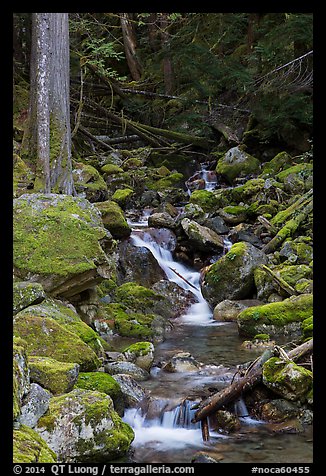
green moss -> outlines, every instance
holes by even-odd
[[[22,398],[26,390],[29,385],[29,380],[28,361],[27,350],[28,346],[26,341],[19,337],[15,336],[13,339],[13,419],[16,420],[20,414],[21,404]]]
[[[22,424],[19,429],[13,431],[13,463],[54,463],[58,460],[56,454],[51,450],[43,439],[39,435],[36,431]]]
[[[302,322],[301,326],[304,340],[308,339],[313,337],[313,316],[311,316],[302,321]]]
[[[288,168],[284,170],[276,175],[277,180],[281,181],[282,182],[291,174],[299,175],[298,176],[298,177],[303,179],[304,180],[311,176],[313,172],[313,164],[307,163],[301,163],[303,164],[298,164]]]
[[[35,175],[30,168],[22,158],[15,153],[13,156],[13,165],[14,163],[13,172],[13,186],[14,198],[18,197],[18,196],[27,191],[27,186],[32,183],[33,183]]]
[[[292,361],[286,362],[277,357],[272,357],[263,364],[263,383],[275,392],[288,400],[298,400],[305,401],[312,387],[312,372],[297,364]]]
[[[81,320],[80,316],[75,311],[61,303],[59,300],[48,298],[40,304],[31,306],[17,314],[17,317],[27,315],[32,315],[40,317],[45,317],[52,318],[68,331],[74,333],[98,355],[103,355],[103,349],[102,344],[98,335],[91,327]]]
[[[243,177],[249,174],[254,173],[258,171],[260,167],[260,163],[258,159],[245,152],[239,147],[235,147],[227,152],[224,157],[219,160],[216,167],[216,172],[223,175],[231,184],[236,177]]]
[[[125,352],[131,352],[141,356],[147,355],[148,353],[152,351],[153,345],[151,342],[139,342],[132,344],[127,347],[122,351]]]
[[[171,317],[171,306],[169,301],[162,295],[152,290],[133,282],[126,282],[116,289],[115,296],[115,301],[116,301],[126,306],[131,311],[135,311],[147,314],[159,314],[167,317]]]
[[[80,193],[85,192],[88,199],[91,200],[95,197],[94,192],[107,192],[107,185],[103,178],[100,174],[96,169],[96,168],[90,165],[86,165],[82,163],[75,163],[73,171],[73,178],[76,191]]]
[[[239,206],[228,206],[223,208],[223,210],[225,213],[237,216],[241,215],[241,216],[246,214],[247,210],[247,207],[238,205]]]
[[[29,355],[33,355],[51,357],[59,361],[79,363],[81,370],[86,371],[94,370],[101,364],[94,351],[75,334],[67,330],[52,318],[29,315],[27,313],[19,317],[17,314],[14,323],[14,334],[26,340]]]
[[[237,320],[239,328],[239,332],[246,335],[254,335],[257,333],[256,329],[257,325],[271,325],[280,328],[288,324],[296,322],[300,323],[312,315],[313,303],[313,296],[310,294],[302,294],[302,295],[289,298],[279,302],[274,302],[260,306],[250,307],[242,311],[238,316]]]
[[[19,275],[25,275],[29,272],[44,275],[71,276],[96,268],[99,261],[104,263],[107,259],[98,241],[105,236],[105,231],[102,227],[99,219],[95,220],[90,210],[89,205],[85,206],[86,200],[63,195],[53,195],[33,194],[23,196],[18,199],[14,200],[14,211],[13,220],[14,238],[13,243],[14,265]]]
[[[198,205],[206,212],[211,212],[217,209],[220,205],[220,201],[213,192],[204,190],[196,190],[192,192],[192,193],[189,200],[191,204],[192,203]]]
[[[232,198],[236,203],[243,202],[247,203],[251,199],[264,190],[265,180],[260,178],[256,178],[247,180],[245,184],[240,186],[234,187],[231,192]]]
[[[29,361],[30,377],[32,382],[35,382],[48,390],[55,395],[70,392],[72,389],[77,378],[78,372],[78,368],[75,363],[60,362],[50,357],[29,356]]]
[[[28,306],[35,302],[39,302],[44,300],[46,296],[44,292],[43,286],[39,283],[25,282],[18,282],[13,284],[13,309],[15,313]]]
[[[112,201],[104,201],[106,202],[95,203],[96,207],[100,210],[105,228],[107,228],[115,238],[120,238],[125,237],[130,235],[131,229],[127,223],[122,210],[116,202]]]
[[[138,337],[143,338],[153,337],[153,332],[151,325],[156,316],[152,314],[148,314],[136,313],[129,310],[123,304],[113,303],[105,306],[106,317],[108,320],[113,322],[114,329],[122,336]]]
[[[123,164],[123,169],[126,170],[137,168],[142,166],[143,165],[143,161],[139,158],[135,157],[130,157],[132,158],[128,158]]]
[[[174,172],[169,175],[158,180],[154,182],[148,182],[147,185],[149,189],[154,190],[165,190],[165,189],[181,185],[183,180],[183,174],[182,174],[178,172]]]
[[[112,398],[114,405],[115,409],[119,414],[123,414],[124,409],[123,398],[122,392],[120,386],[116,380],[112,376],[107,373],[101,372],[83,372],[78,374],[78,379],[75,385],[75,388],[79,388],[87,390],[94,390],[108,395]]]
[[[269,334],[256,334],[253,338],[254,340],[265,341],[269,341],[270,339],[270,338]]]
[[[286,152],[280,152],[271,160],[265,164],[264,165],[262,171],[262,175],[269,175],[274,177],[280,171],[290,167],[292,159],[290,155]]]
[[[128,200],[134,194],[134,190],[129,188],[125,188],[127,189],[117,189],[114,193],[112,197],[112,200],[116,202],[121,206],[125,204]]]
[[[108,163],[110,164],[105,164],[101,169],[102,172],[108,175],[123,173],[123,169],[117,165],[116,164],[112,164]]]

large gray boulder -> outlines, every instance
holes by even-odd
[[[224,242],[222,238],[210,228],[201,225],[195,221],[185,218],[181,222],[182,227],[189,239],[197,249],[204,251],[210,250],[213,251],[220,250],[224,248]]]
[[[234,244],[224,256],[215,263],[204,270],[203,278],[201,283],[201,287],[203,295],[210,305],[215,307],[217,304],[226,299],[235,300],[250,298],[254,290],[254,270],[261,264],[267,264],[267,257],[263,252],[254,246],[247,242],[239,242]]]

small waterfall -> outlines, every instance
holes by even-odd
[[[205,182],[205,190],[210,191],[215,190],[215,189],[217,185],[217,176],[215,172],[216,171],[209,170],[211,171],[206,170],[204,165],[202,165],[201,174],[202,178]]]
[[[196,298],[197,302],[190,307],[185,317],[185,321],[192,323],[215,323],[212,319],[212,312],[210,307],[202,295],[200,285],[200,273],[192,270],[182,264],[175,261],[170,250],[164,248],[156,243],[148,232],[142,232],[142,237],[139,236],[139,232],[135,231],[131,235],[131,240],[134,246],[144,247],[151,251],[156,260],[167,276],[168,280],[175,283],[180,287],[192,293]]]
[[[229,251],[233,244],[229,239],[225,238],[223,238],[224,247],[223,252],[225,254]]]
[[[241,397],[234,402],[234,406],[235,414],[239,417],[242,422],[249,425],[253,425],[265,423],[261,420],[257,420],[253,418],[250,417],[249,414],[247,407],[243,398]]]

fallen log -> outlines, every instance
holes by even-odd
[[[282,278],[265,265],[260,265],[259,268],[261,269],[271,276],[273,280],[277,283],[278,286],[284,290],[287,294],[292,295],[298,295],[298,292]]]
[[[211,414],[215,412],[225,405],[240,397],[243,392],[247,391],[260,382],[262,377],[263,364],[273,356],[279,353],[277,345],[273,350],[267,350],[247,368],[245,375],[233,381],[230,385],[201,402],[192,422],[195,423],[203,420]],[[288,359],[295,361],[299,360],[303,356],[307,353],[313,350],[313,338],[292,350],[287,355]]]

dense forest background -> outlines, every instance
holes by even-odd
[[[259,154],[268,154],[268,150],[280,147],[294,154],[308,151],[311,147],[312,131],[312,14],[308,13],[69,13],[70,69],[70,99],[73,155],[87,155],[92,152],[92,147],[108,149],[113,146],[126,148],[127,141],[139,141],[139,130],[145,134],[142,139],[157,147],[169,146],[175,138],[159,136],[157,130],[142,130],[142,125],[206,138],[208,142],[223,149],[226,143],[245,143]],[[22,140],[28,108],[28,94],[32,57],[31,52],[32,22],[30,13],[15,13],[13,33],[14,55],[14,131],[17,142]],[[125,136],[125,142],[119,142],[121,136]]]

